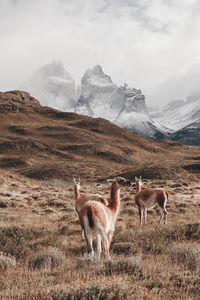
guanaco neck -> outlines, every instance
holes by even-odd
[[[75,183],[74,188],[75,200],[79,198],[80,196],[79,186],[80,185],[76,184]]]
[[[136,182],[136,193],[140,192],[141,190],[141,184],[138,182],[140,181]]]
[[[116,188],[112,183],[111,189],[110,200],[110,202],[108,206],[115,214],[117,214],[119,209],[120,203],[120,188]]]

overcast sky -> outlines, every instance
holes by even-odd
[[[163,104],[174,99],[184,98],[193,93],[200,93],[200,0],[194,0],[0,0],[0,90],[4,91],[18,88],[35,70],[55,59],[62,60],[66,69],[78,83],[85,70],[99,63],[103,68],[104,72],[108,74],[116,84],[128,83],[131,87],[140,88],[146,96],[146,100],[149,105]]]

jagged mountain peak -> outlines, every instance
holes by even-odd
[[[153,138],[159,136],[160,138],[165,137],[165,133],[159,128],[158,128],[149,115],[145,100],[145,97],[139,89],[129,87],[127,83],[123,85],[119,86],[113,83],[111,77],[104,73],[102,67],[97,65],[91,69],[87,70],[82,79],[81,84],[81,95],[77,104],[75,112],[86,115],[88,115],[95,117],[99,117],[107,119],[120,126],[138,134]]]
[[[111,77],[103,72],[103,70],[101,66],[99,65],[95,65],[92,69],[88,69],[83,76],[81,82],[81,89],[82,93],[86,92],[86,89],[88,89],[88,86],[94,86],[98,88],[99,86],[100,88],[102,87],[114,89],[117,87],[112,81]]]
[[[73,82],[74,82],[74,80],[70,74],[68,73],[64,67],[63,62],[60,60],[52,60],[52,62],[43,66],[36,71],[33,75],[32,78],[36,77],[34,76],[36,75],[44,78],[45,79],[47,77],[52,76],[69,80]]]
[[[48,64],[43,66],[34,73],[21,87],[21,89],[25,90],[32,94],[36,98],[39,100],[42,105],[50,106],[57,109],[72,111],[74,110],[77,99],[78,98],[74,80],[72,77],[64,67],[63,62],[59,60],[54,60]]]
[[[101,66],[97,64],[97,65],[94,66],[92,70],[93,72],[99,74],[103,73],[102,67]]]

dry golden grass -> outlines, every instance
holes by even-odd
[[[81,230],[74,207],[73,184],[60,181],[51,181],[41,182],[25,178],[4,170],[1,175],[0,188],[0,201],[6,201],[8,205],[0,208],[0,251],[13,257],[16,263],[0,270],[0,299],[133,299],[137,300],[150,299],[166,300],[175,299],[195,300],[200,299],[200,282],[199,249],[200,231],[199,216],[200,208],[199,204],[200,192],[197,185],[179,185],[173,181],[146,181],[145,185],[158,187],[162,185],[169,189],[171,196],[168,206],[168,225],[164,227],[158,225],[159,218],[158,211],[154,209],[149,211],[147,219],[148,225],[139,228],[139,219],[134,201],[134,195],[135,191],[133,187],[123,187],[121,191],[121,209],[111,247],[112,261],[108,262],[103,255],[100,262],[90,259],[86,254],[86,244],[81,235]],[[109,196],[109,184],[103,183],[84,185],[84,189]],[[175,190],[179,188],[179,193]]]

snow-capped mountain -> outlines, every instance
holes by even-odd
[[[121,127],[138,134],[149,138],[158,139],[168,138],[178,141],[182,143],[195,145],[198,144],[197,139],[199,135],[200,105],[200,99],[196,93],[185,100],[174,100],[168,103],[165,107],[157,109],[152,109],[150,114],[146,104],[145,97],[139,89],[131,88],[126,84],[118,86],[112,81],[111,77],[103,72],[102,67],[98,65],[86,71],[81,80],[81,85],[75,88],[75,82],[71,76],[65,69],[61,61],[53,61],[53,62],[39,69],[21,88],[31,93],[34,97],[38,99],[42,105],[46,105],[60,110],[73,112],[94,117],[99,117],[107,119]]]
[[[92,69],[87,70],[81,81],[81,95],[77,103],[75,110],[75,112],[96,117],[101,117],[107,119],[124,128],[141,135],[152,138],[162,138],[167,137],[163,128],[158,128],[156,124],[150,116],[146,105],[145,98],[141,91],[134,88],[130,88],[127,84],[119,87],[111,81],[111,77],[104,73],[101,66],[97,65]]]
[[[169,102],[166,106],[162,107],[156,106],[158,107],[150,107],[148,108],[150,113],[152,117],[156,119],[157,118],[164,118],[166,114],[167,115],[171,113],[171,112],[176,110],[177,109],[181,107],[185,104],[185,101],[181,99],[177,99],[179,100],[173,100]]]
[[[200,119],[195,122],[194,122],[187,126],[179,130],[172,134],[171,133],[170,139],[174,140],[186,145],[200,146]]]
[[[49,64],[42,67],[33,74],[30,79],[25,82],[20,88],[29,92],[33,96],[40,101],[41,104],[62,110],[73,111],[77,101],[78,96],[75,87],[75,82],[69,73],[65,69],[61,61],[54,61]]]
[[[187,145],[196,145],[194,146],[200,145],[200,99],[195,96],[186,98],[186,101],[180,100],[175,100],[168,103],[168,105],[155,111],[152,111],[151,115],[156,123],[169,128],[168,134],[168,138]]]
[[[200,117],[200,99],[197,100],[192,102],[189,102],[179,101],[178,105],[169,105],[159,112],[155,113],[154,113],[152,117],[159,123],[168,128],[174,131],[176,131],[186,127],[187,126],[198,121]]]

